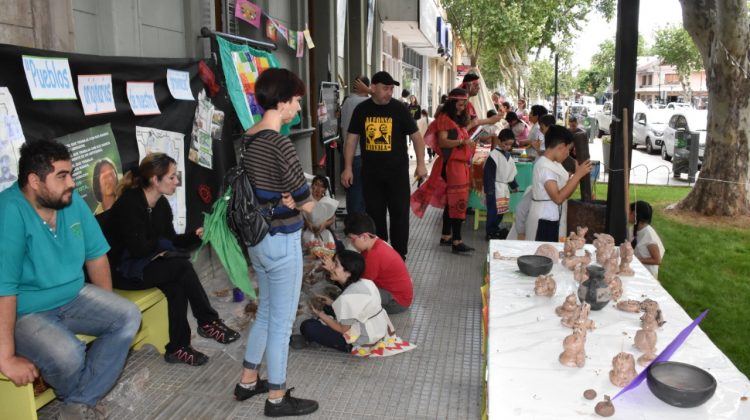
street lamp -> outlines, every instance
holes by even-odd
[[[555,23],[555,33],[552,38],[552,42],[554,46],[555,50],[554,78],[554,90],[553,107],[552,114],[557,120],[558,89],[558,70],[559,58],[558,47],[562,41],[562,37],[559,31],[558,22],[556,18]]]

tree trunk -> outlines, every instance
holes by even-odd
[[[709,95],[708,125],[705,154],[700,176],[691,192],[678,204],[678,208],[694,211],[709,216],[734,216],[750,214],[750,197],[748,193],[750,176],[750,150],[747,145],[750,129],[750,67],[749,59],[750,31],[746,0],[680,0],[683,8],[683,20],[685,28],[691,36],[702,55]]]

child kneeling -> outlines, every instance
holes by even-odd
[[[304,321],[299,328],[306,339],[337,350],[360,356],[386,356],[413,349],[415,346],[395,336],[395,331],[386,311],[382,308],[378,288],[371,280],[361,278],[365,265],[364,258],[355,251],[344,250],[331,259],[324,259],[324,267],[329,273],[331,281],[336,283],[344,290],[336,300],[321,296],[325,303],[330,306],[335,317],[330,315],[328,311],[311,308],[317,318]]]

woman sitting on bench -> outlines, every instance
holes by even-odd
[[[173,215],[168,201],[164,196],[173,194],[179,182],[175,160],[163,153],[154,153],[146,156],[136,170],[127,173],[121,182],[119,198],[109,212],[106,229],[111,248],[109,255],[114,287],[126,290],[139,290],[157,287],[165,294],[168,304],[169,342],[166,346],[165,360],[170,363],[184,363],[195,366],[202,365],[209,361],[207,356],[190,346],[191,333],[187,318],[187,305],[189,301],[192,312],[198,323],[198,332],[201,336],[213,339],[222,344],[228,344],[238,339],[240,334],[226,326],[210,303],[207,295],[189,259],[189,254],[179,251],[176,247],[187,247],[198,243],[203,233],[203,227],[177,236],[173,227]]]

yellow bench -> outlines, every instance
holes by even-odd
[[[138,306],[142,313],[142,321],[141,326],[133,341],[132,346],[135,350],[139,350],[146,344],[152,344],[162,355],[165,351],[165,347],[169,340],[168,333],[167,300],[160,290],[153,288],[148,290],[134,291],[114,290],[117,294],[130,300]],[[54,391],[50,388],[35,397],[32,383],[19,387],[15,386],[8,378],[0,373],[0,419],[7,420],[37,420],[37,415],[36,411],[51,401],[55,398]],[[86,343],[93,341],[96,337],[81,335],[77,336]]]

